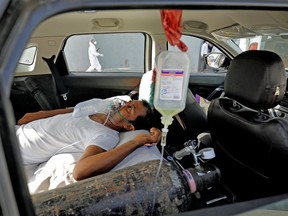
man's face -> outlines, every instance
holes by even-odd
[[[138,100],[135,100],[128,102],[123,106],[121,107],[119,111],[123,117],[129,121],[135,121],[137,117],[142,116],[144,117],[147,113],[147,108],[144,106],[142,101]]]
[[[113,113],[109,119],[109,120],[113,122],[113,125],[115,125],[123,129],[124,130],[134,130],[135,128],[132,122],[133,121],[134,121],[138,118],[136,117],[144,116],[142,117],[146,116],[147,112],[147,108],[144,106],[142,101],[134,100],[135,101],[125,102],[125,103],[119,110]]]

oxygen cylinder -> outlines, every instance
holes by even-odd
[[[191,193],[188,185],[185,179],[171,163],[164,161],[157,183],[155,180],[155,176],[159,164],[159,160],[143,163],[116,171],[108,173],[80,181],[64,187],[32,195],[32,198],[35,209],[36,215],[90,215],[167,215],[187,211],[190,205],[191,199]]]
[[[153,160],[119,170],[111,172],[74,183],[64,187],[51,190],[32,195],[32,199],[34,206],[36,215],[40,216],[53,215],[88,215],[92,216],[97,215],[168,215],[188,211],[192,204],[192,195],[197,191],[207,190],[220,180],[220,172],[217,168],[211,167],[203,168],[203,172],[200,174],[193,168],[182,170],[172,162],[163,161],[157,182],[155,178],[159,163],[159,160]]]

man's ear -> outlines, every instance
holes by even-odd
[[[125,130],[130,131],[135,130],[135,128],[133,124],[125,124],[124,127]]]

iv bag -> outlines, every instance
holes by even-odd
[[[162,116],[162,123],[168,125],[172,123],[172,117],[180,112],[185,108],[187,92],[190,75],[191,63],[189,54],[185,52],[177,51],[163,51],[158,57],[156,63],[156,72],[157,70],[156,79],[154,97],[154,106]],[[171,121],[171,123],[165,121],[167,120]]]

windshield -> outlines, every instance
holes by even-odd
[[[242,51],[251,50],[267,50],[272,51],[278,54],[282,59],[285,65],[285,68],[288,68],[288,36],[286,35],[280,35],[282,36],[276,35],[266,35],[264,36],[257,36],[250,38],[243,38],[235,40],[233,40],[241,49]]]
[[[278,54],[282,59],[285,65],[285,68],[288,68],[288,33],[287,31],[276,27],[267,29],[262,29],[262,33],[259,29],[257,33],[256,33],[246,29],[240,26],[234,26],[229,28],[220,30],[212,33],[218,40],[223,42],[234,50],[239,53],[248,50],[265,50],[272,51]],[[236,44],[236,49],[235,47]]]

